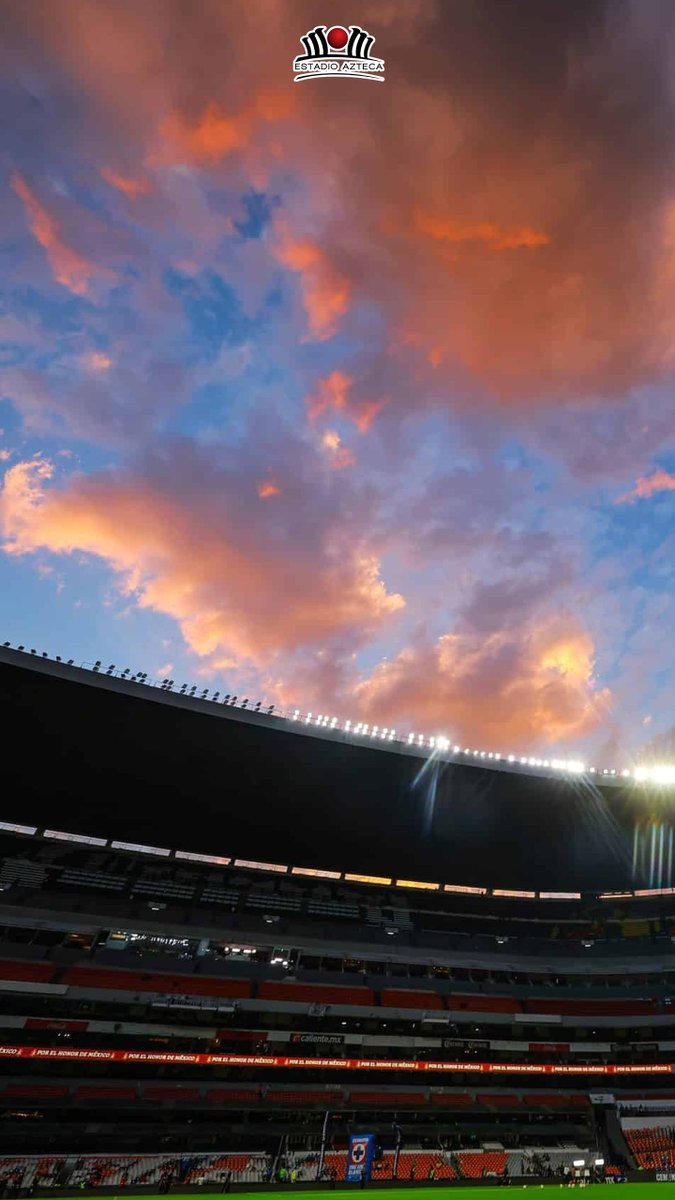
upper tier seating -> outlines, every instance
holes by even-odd
[[[54,963],[43,961],[16,961],[0,960],[0,979],[7,980],[15,980],[25,982],[49,982],[53,977],[56,971],[56,967]]]
[[[107,988],[118,990],[129,990],[137,993],[154,992],[163,994],[217,996],[229,998],[243,998],[251,996],[251,983],[246,980],[185,974],[173,976],[166,973],[103,968],[92,966],[73,966],[64,971],[61,982],[68,986]]]
[[[395,989],[384,988],[380,995],[381,1005],[386,1006],[404,1008],[427,1009],[434,1010],[443,1009],[443,1001],[441,996],[433,991],[411,990],[399,988]]]
[[[330,985],[319,985],[300,983],[267,981],[259,984],[257,990],[258,998],[281,1001],[291,1001],[305,1003],[314,1003],[326,1005],[349,1005],[374,1006],[375,996],[372,989],[365,987]]]

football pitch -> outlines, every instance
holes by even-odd
[[[506,1188],[502,1185],[468,1187],[433,1185],[422,1188],[389,1188],[379,1187],[362,1189],[356,1184],[349,1187],[341,1186],[310,1191],[298,1186],[298,1194],[305,1200],[328,1200],[331,1196],[339,1200],[346,1200],[347,1196],[356,1197],[362,1190],[385,1200],[429,1200],[433,1197],[440,1197],[444,1200],[497,1200],[496,1194],[521,1193],[528,1189],[532,1194],[532,1200],[561,1200],[561,1191],[568,1190],[567,1185],[557,1184],[545,1185],[512,1183]],[[601,1192],[607,1199],[609,1186],[630,1192],[623,1200],[657,1200],[659,1193],[666,1200],[670,1194],[667,1185],[649,1182],[638,1182],[618,1185],[594,1184],[574,1188],[575,1193],[583,1192],[584,1200],[598,1200]],[[261,1198],[292,1194],[294,1188],[271,1189],[252,1192],[236,1191],[236,1196]],[[171,1200],[195,1200],[195,1191],[187,1195],[171,1193]],[[221,1189],[204,1186],[204,1193],[219,1194]],[[143,1192],[144,1200],[165,1200],[164,1196],[146,1196]],[[111,1200],[125,1200],[123,1190]],[[76,1194],[71,1200],[80,1200]]]

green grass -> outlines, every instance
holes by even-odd
[[[495,1200],[495,1186],[467,1187],[444,1187],[439,1184],[420,1188],[383,1188],[363,1189],[365,1193],[387,1200],[431,1200],[432,1196],[443,1196],[450,1200]],[[563,1185],[524,1185],[510,1184],[508,1189],[500,1188],[505,1200],[509,1194],[528,1190],[534,1193],[531,1200],[560,1200],[560,1191],[568,1189]],[[656,1200],[657,1193],[662,1193],[664,1200],[668,1197],[667,1185],[648,1182],[612,1186],[630,1190],[630,1197],[625,1196],[623,1200]],[[361,1190],[358,1185],[336,1187],[334,1192],[330,1187],[308,1192],[299,1186],[297,1194],[305,1200],[325,1200],[329,1197],[355,1197]],[[608,1189],[611,1185],[598,1184],[575,1190],[575,1195],[582,1191],[585,1200],[598,1200],[597,1193],[602,1193],[606,1200],[610,1200],[614,1193]],[[280,1195],[276,1188],[253,1193],[237,1192],[239,1196],[253,1195],[260,1197]],[[195,1200],[195,1193],[185,1196],[171,1193],[171,1200]],[[150,1196],[143,1200],[164,1200],[164,1196]],[[203,1190],[206,1195],[210,1190],[207,1184]],[[124,1190],[120,1190],[120,1200],[124,1195]],[[625,1194],[622,1190],[616,1200]],[[71,1200],[80,1200],[77,1194]]]

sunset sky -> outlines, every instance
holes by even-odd
[[[669,0],[311,0],[5,0],[0,48],[2,118],[0,173],[0,640],[214,688],[502,751],[559,752],[618,767],[646,752],[672,756],[675,695],[675,24]],[[385,83],[346,78],[293,81],[292,61],[308,28],[353,23],[369,30],[386,68]]]

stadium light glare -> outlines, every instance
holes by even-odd
[[[671,783],[675,782],[675,766],[662,764],[664,765],[658,765],[652,768],[651,775],[652,780],[657,783]]]

